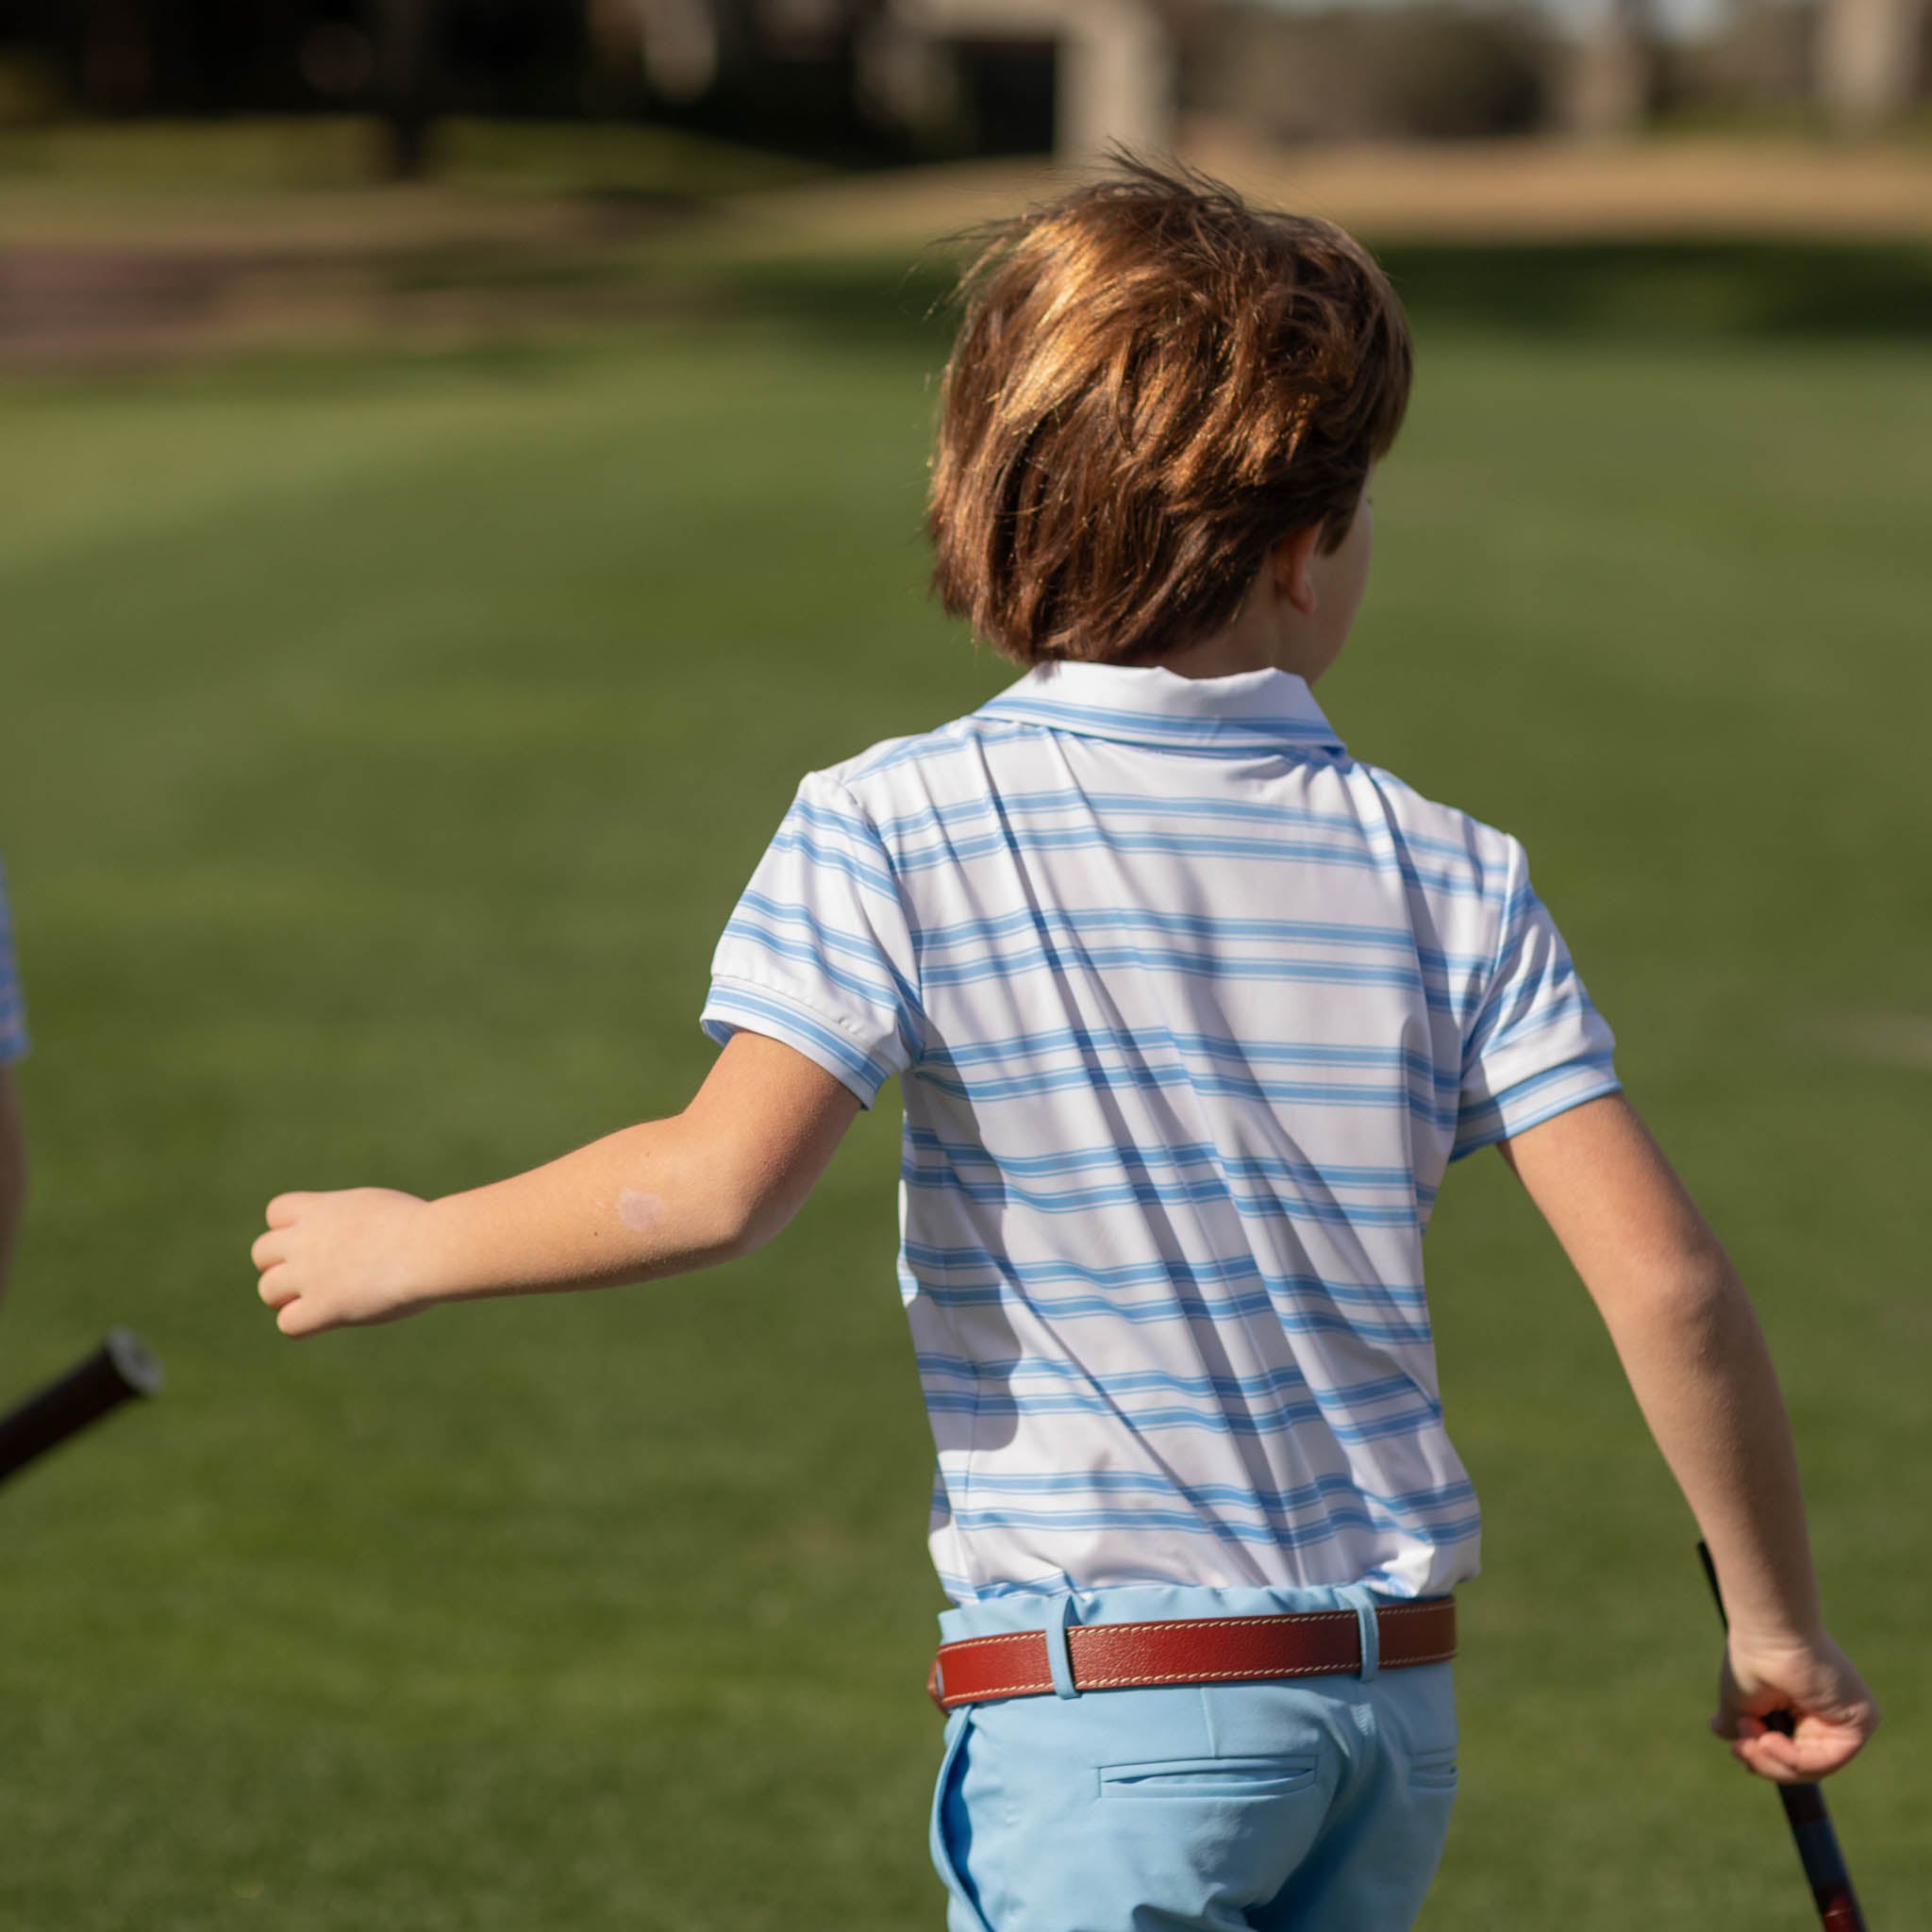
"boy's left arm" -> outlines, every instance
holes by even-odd
[[[1729,1624],[1714,1728],[1749,1770],[1785,1783],[1825,1776],[1854,1757],[1878,1723],[1872,1692],[1824,1627],[1790,1428],[1762,1330],[1730,1260],[1628,1100],[1617,1092],[1580,1105],[1505,1141],[1503,1152],[1569,1256],[1604,1320],[1646,1421],[1705,1536],[1722,1580]],[[1795,1718],[1794,1735],[1779,1735],[1766,1720],[1780,1709]]]
[[[737,1257],[775,1236],[803,1204],[861,1106],[851,1090],[803,1054],[760,1034],[740,1030],[729,1039],[701,1089],[682,1114],[624,1129],[535,1170],[477,1190],[431,1201],[383,1189],[281,1194],[268,1205],[268,1229],[253,1245],[261,1295],[286,1336],[392,1321],[438,1302],[590,1288],[652,1279]]]

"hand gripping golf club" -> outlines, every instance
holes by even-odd
[[[1824,1932],[1869,1932],[1857,1899],[1820,1785],[1815,1783],[1777,1784],[1777,1790]],[[1715,1568],[1707,1544],[1700,1541],[1697,1551],[1725,1630],[1729,1627]],[[1767,1728],[1790,1737],[1795,1726],[1790,1712],[1774,1711],[1761,1717]]]
[[[129,1329],[112,1328],[99,1349],[0,1417],[0,1482],[130,1398],[151,1396],[164,1386],[160,1365]]]

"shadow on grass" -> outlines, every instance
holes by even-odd
[[[1690,242],[1393,247],[1381,256],[1404,300],[1419,321],[1547,336],[1604,339],[1861,340],[1932,341],[1932,248],[1910,244]]]
[[[356,341],[257,346],[237,353],[214,332],[191,355],[164,342],[144,353],[138,309],[119,282],[110,305],[94,290],[93,320],[120,333],[93,358],[75,304],[55,302],[41,333],[64,352],[57,371],[74,383],[114,386],[159,372],[191,387],[202,378],[282,389],[434,381],[466,375],[541,383],[594,357],[648,353],[652,343],[779,341],[820,354],[905,358],[933,373],[943,363],[955,327],[956,257],[938,245],[916,254],[741,260],[693,259],[674,242],[667,250],[594,247],[550,253],[458,242],[401,252],[366,267],[366,330]],[[1756,343],[1932,345],[1932,244],[1661,242],[1398,244],[1381,254],[1418,331],[1589,345],[1676,345],[1714,349]],[[0,327],[0,373],[33,318],[25,301]],[[209,267],[194,298],[213,315],[221,276]],[[130,258],[127,271],[153,278],[170,265]]]

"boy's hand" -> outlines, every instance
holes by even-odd
[[[1713,1733],[1729,1740],[1733,1757],[1757,1774],[1781,1784],[1815,1781],[1844,1766],[1862,1747],[1879,1722],[1876,1704],[1857,1670],[1830,1638],[1821,1633],[1817,1643],[1784,1646],[1755,1645],[1733,1635],[1721,1674],[1719,1709],[1710,1721]],[[1791,1736],[1769,1727],[1764,1719],[1782,1710],[1795,1722]]]
[[[277,1312],[277,1327],[286,1336],[304,1336],[341,1326],[372,1324],[395,1320],[426,1305],[417,1261],[430,1205],[413,1195],[384,1189],[368,1188],[319,1193],[284,1193],[268,1203],[268,1230],[253,1243],[252,1257],[260,1274],[260,1298]]]

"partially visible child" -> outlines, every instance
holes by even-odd
[[[724,1050],[691,1105],[495,1186],[433,1202],[378,1190],[277,1197],[255,1250],[262,1296],[291,1336],[394,1318],[444,1300],[646,1280],[745,1254],[785,1225],[859,1109],[896,1074],[905,1104],[900,1278],[939,1453],[931,1548],[953,1607],[931,1690],[950,1712],[931,1839],[957,1932],[1130,1932],[1139,1927],[1390,1932],[1411,1923],[1437,1863],[1456,1787],[1452,1591],[1477,1572],[1477,1502],[1444,1429],[1423,1275],[1422,1238],[1450,1159],[1498,1144],[1601,1307],[1646,1418],[1716,1556],[1732,1618],[1714,1726],[1753,1771],[1785,1781],[1838,1769],[1876,1723],[1870,1694],[1822,1626],[1789,1427],[1758,1328],[1729,1262],[1618,1087],[1610,1044],[1514,841],[1351,756],[1309,691],[1347,640],[1371,568],[1369,475],[1404,417],[1411,346],[1394,294],[1365,251],[1328,224],[1256,212],[1217,186],[1132,167],[1004,226],[972,273],[944,393],[931,513],[943,601],[1027,674],[974,714],[808,774],[719,943],[704,1025]]]

